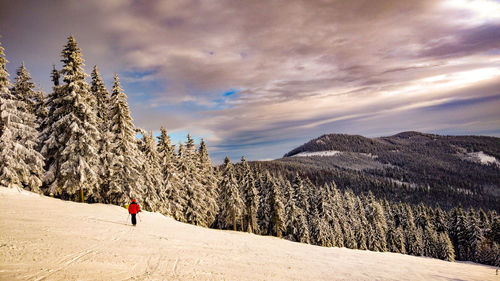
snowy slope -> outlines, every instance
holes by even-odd
[[[305,151],[294,155],[291,157],[302,157],[319,156],[324,156],[322,157],[329,156],[334,156],[341,153],[342,152],[333,150],[331,151],[327,151],[309,152]]]
[[[500,161],[493,156],[486,154],[482,151],[477,152],[467,153],[465,159],[471,161],[480,163],[484,165],[494,164],[498,166],[500,166]]]
[[[499,280],[493,267],[469,263],[457,262],[453,263],[429,258],[337,248],[327,248],[295,243],[273,237],[266,237],[237,232],[208,229],[180,223],[156,213],[143,212],[137,227],[129,226],[126,210],[117,206],[68,202],[1,187],[0,195],[0,280],[223,280],[466,280]]]

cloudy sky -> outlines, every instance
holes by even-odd
[[[175,142],[182,141],[187,133],[206,140],[214,162],[219,162],[227,154],[235,161],[243,155],[252,160],[278,158],[298,145],[326,133],[358,134],[370,137],[388,135],[410,130],[451,135],[474,134],[500,136],[500,1],[437,0],[353,1],[137,1],[130,0],[81,1],[0,1],[0,39],[10,62],[7,67],[12,76],[23,60],[35,80],[45,91],[50,91],[50,73],[53,64],[60,68],[60,52],[70,34],[75,35],[86,61],[87,73],[97,64],[109,88],[113,73],[118,73],[128,96],[135,124],[144,129],[158,131],[161,125],[166,126]]]

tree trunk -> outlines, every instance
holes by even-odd
[[[82,186],[80,189],[80,193],[81,203],[84,203],[83,190]]]
[[[233,230],[236,231],[236,217],[233,217]]]

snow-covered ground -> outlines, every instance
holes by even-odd
[[[463,262],[449,262],[428,258],[389,253],[382,253],[341,248],[327,248],[291,242],[273,237],[266,237],[237,232],[208,229],[180,223],[156,213],[142,212],[137,227],[130,226],[125,209],[117,206],[68,202],[41,196],[28,192],[0,187],[0,280],[484,280],[500,280],[500,276],[495,275],[495,267]]]
[[[300,157],[319,156],[333,156],[337,155],[341,153],[340,151],[330,150],[332,151],[327,151],[309,152],[301,152],[292,156],[293,157]]]
[[[323,157],[330,156],[335,156],[339,155],[346,154],[346,152],[339,151],[333,150],[328,150],[330,151],[325,151],[309,152],[307,151],[301,152],[292,156],[293,157],[302,157],[319,156]],[[361,155],[375,159],[379,157],[377,155],[373,155],[370,153],[363,153],[347,152],[348,153]]]

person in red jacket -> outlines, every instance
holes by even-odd
[[[132,203],[129,205],[128,209],[129,213],[131,216],[132,223],[135,227],[136,223],[136,215],[139,211],[140,213],[140,208],[138,204],[136,203],[135,199],[132,199]]]

